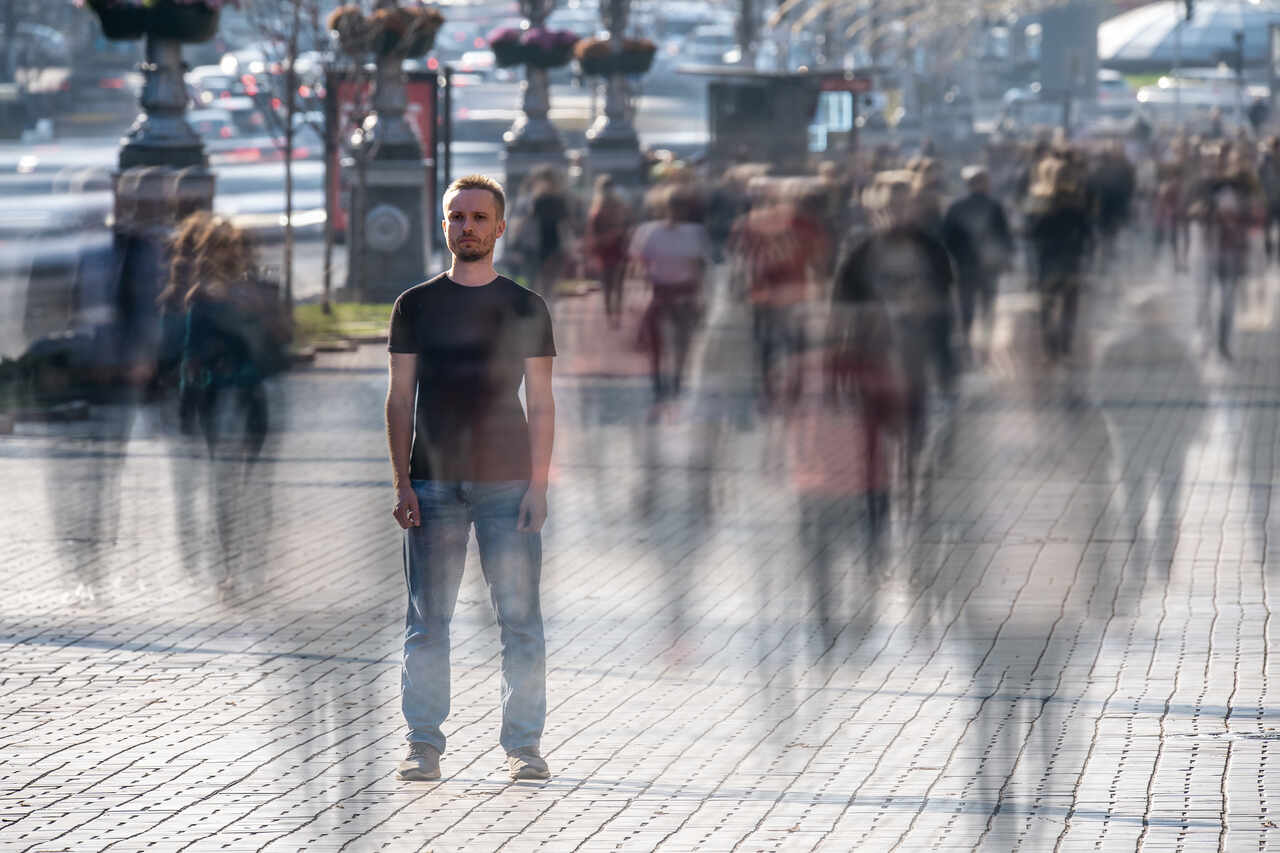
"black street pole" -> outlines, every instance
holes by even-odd
[[[1233,39],[1235,46],[1234,62],[1236,75],[1236,99],[1237,103],[1236,114],[1237,123],[1242,127],[1246,119],[1244,113],[1244,44],[1245,36],[1244,32],[1238,30],[1233,33]]]
[[[452,148],[453,134],[452,115],[453,109],[452,82],[453,70],[451,66],[444,65],[444,100],[442,112],[443,126],[443,185],[447,187],[452,180]]]
[[[1080,66],[1079,56],[1073,54],[1069,60],[1069,68],[1063,103],[1063,109],[1062,128],[1066,139],[1071,139],[1073,97]]]

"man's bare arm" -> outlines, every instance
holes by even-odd
[[[393,477],[393,483],[397,496],[393,515],[402,528],[418,526],[421,520],[417,500],[410,482],[410,461],[417,377],[417,356],[413,354],[391,353],[389,360],[389,384],[385,410],[388,445]]]
[[[533,533],[540,530],[546,516],[546,498],[555,427],[555,405],[552,390],[552,369],[553,357],[525,358],[525,394],[529,427],[531,464],[531,477],[529,489],[521,506],[518,529]]]

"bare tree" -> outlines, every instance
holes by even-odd
[[[307,126],[323,139],[330,131],[324,121],[314,117],[323,115],[323,70],[332,59],[321,11],[322,0],[248,0],[245,5],[245,13],[254,30],[262,36],[267,72],[255,82],[254,97],[283,159],[285,184],[283,295],[287,305],[293,307],[294,216],[293,211],[293,166],[296,140],[300,127]],[[300,60],[304,55],[313,60],[318,56],[320,61],[307,63],[308,85],[300,85]]]

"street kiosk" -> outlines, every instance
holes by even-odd
[[[835,69],[795,71],[762,71],[736,66],[681,66],[679,72],[708,78],[708,161],[714,164],[752,161],[773,163],[777,174],[805,172],[814,153],[840,148],[850,151],[855,147],[858,96],[871,91],[872,79],[856,72]]]

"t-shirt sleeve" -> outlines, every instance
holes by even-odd
[[[553,357],[557,354],[550,314],[545,302],[540,298],[535,297],[534,301],[533,322],[532,332],[529,338],[529,349],[525,358],[544,357]]]
[[[412,324],[405,315],[404,298],[403,293],[396,301],[392,309],[388,337],[388,351],[392,353],[415,354],[419,353]]]

